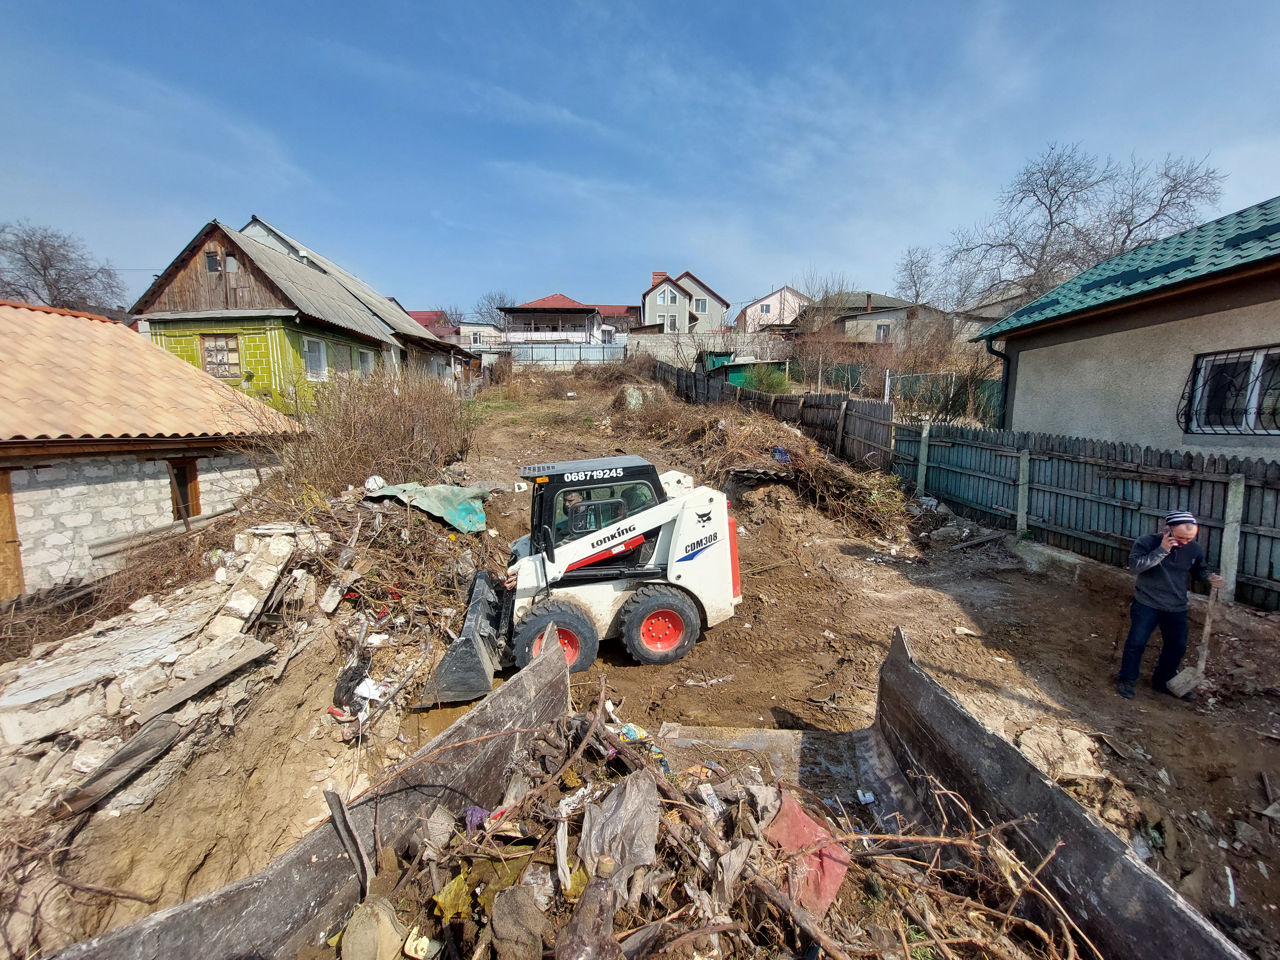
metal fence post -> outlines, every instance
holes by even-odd
[[[1026,449],[1018,451],[1018,469],[1016,511],[1016,532],[1018,536],[1024,535],[1028,529],[1029,473],[1030,452]]]
[[[917,458],[916,489],[917,496],[923,496],[926,491],[926,483],[930,426],[930,420],[926,417],[922,422]]]
[[[1220,560],[1220,571],[1227,584],[1218,592],[1224,600],[1234,600],[1237,583],[1240,537],[1245,493],[1245,475],[1240,473],[1230,474],[1228,479]]]

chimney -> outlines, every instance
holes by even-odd
[[[869,292],[867,292],[866,297],[866,312],[871,312],[872,308],[871,299],[872,301],[872,294]]]
[[[652,276],[651,287],[657,285],[668,277],[667,271],[653,271]]]

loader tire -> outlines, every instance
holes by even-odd
[[[672,586],[655,585],[641,588],[623,605],[620,615],[623,640],[629,652],[640,663],[654,665],[671,663],[684,657],[693,647],[701,631],[701,618],[697,607],[686,593]]]
[[[573,602],[551,600],[538,603],[527,612],[514,627],[512,640],[516,665],[522,668],[532,661],[541,651],[543,633],[552,621],[556,624],[560,645],[564,651],[570,673],[586,671],[597,658],[600,636],[590,616]]]

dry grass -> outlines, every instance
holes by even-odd
[[[267,450],[256,449],[249,452],[265,467],[272,470],[275,478],[261,491],[264,499],[288,512],[299,506],[312,506],[353,486],[359,487],[368,476],[379,475],[392,484],[414,481],[429,483],[438,481],[442,467],[466,455],[474,426],[465,405],[449,384],[415,369],[383,373],[364,379],[342,376],[322,384],[309,384],[295,391],[299,399],[294,414],[304,429]]]
[[[878,534],[897,530],[907,519],[904,495],[895,477],[878,471],[858,470],[829,456],[816,442],[773,418],[731,405],[695,406],[669,399],[647,403],[637,411],[620,411],[611,419],[615,430],[652,441],[664,448],[686,450],[688,462],[699,464],[699,479],[723,486],[737,467],[766,466],[782,467],[772,456],[776,446],[786,450],[797,491],[833,518],[853,521]]]

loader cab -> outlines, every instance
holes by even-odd
[[[532,465],[521,468],[520,476],[532,485],[530,544],[534,553],[551,550],[662,502],[667,499],[656,468],[636,455]]]

